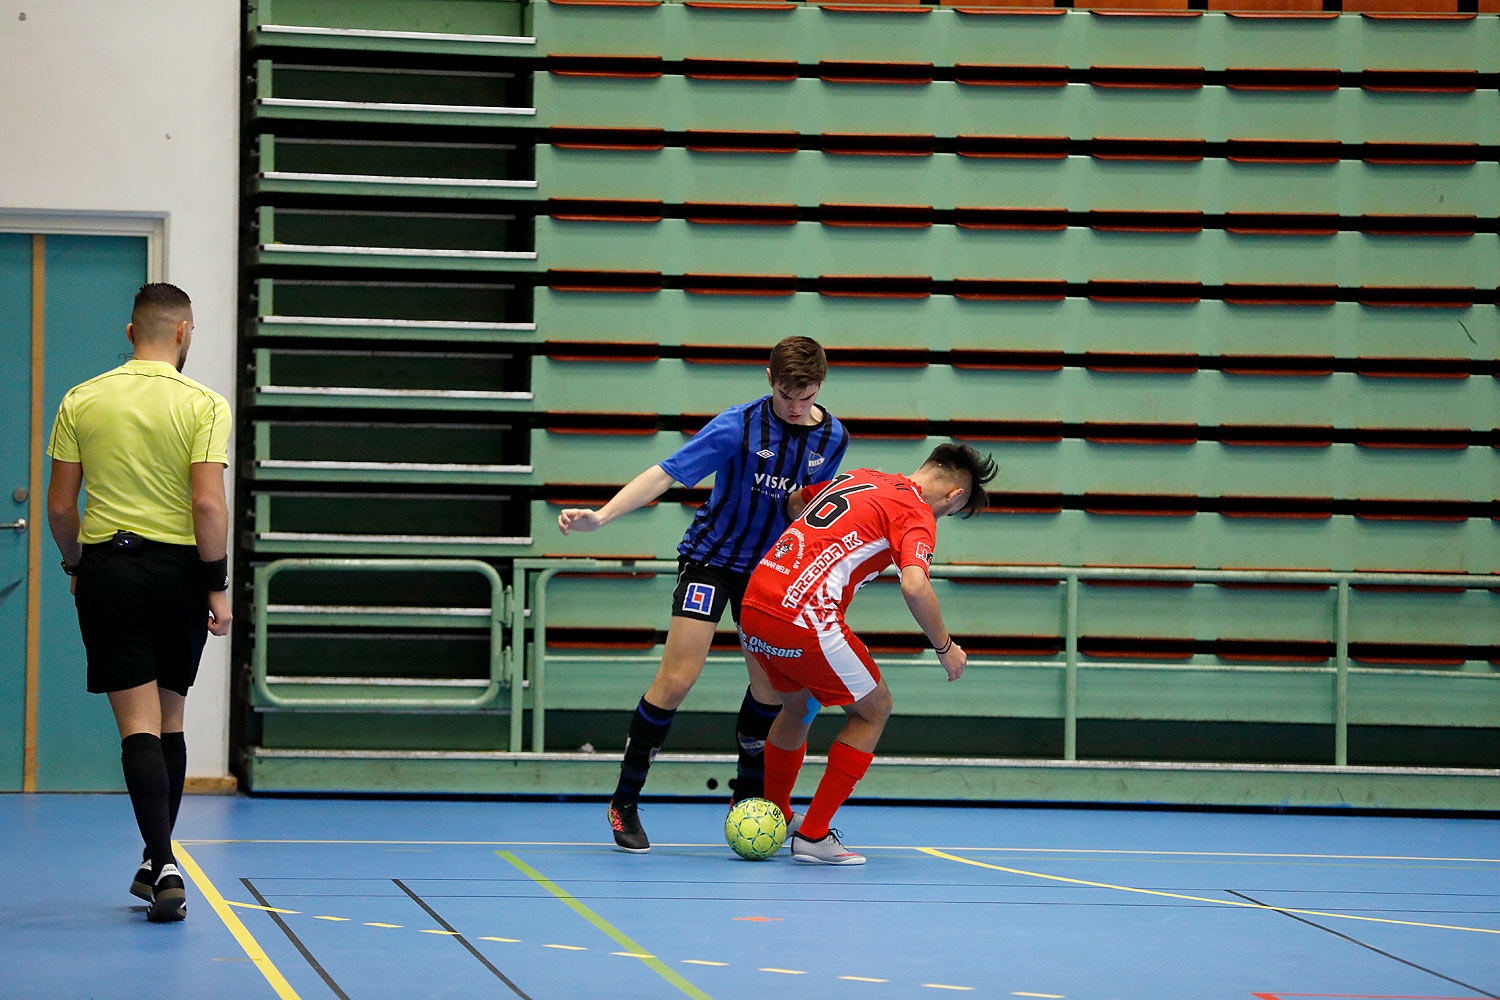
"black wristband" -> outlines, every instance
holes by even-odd
[[[206,590],[213,592],[221,592],[227,590],[228,556],[212,561],[200,561],[199,565],[200,579]]]
[[[941,647],[933,647],[938,654],[943,654],[949,651],[953,644],[953,640],[951,634],[948,639]]]
[[[65,560],[61,560],[61,567],[66,575],[71,576],[76,576],[78,568],[77,564],[70,564]]]

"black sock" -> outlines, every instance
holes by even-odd
[[[158,872],[165,863],[176,863],[171,848],[171,831],[168,770],[159,736],[148,733],[135,733],[122,739],[122,767],[126,786],[154,873]]]
[[[183,793],[187,763],[187,751],[184,732],[179,731],[161,733],[161,746],[167,769],[169,784],[169,818],[173,830],[178,815]]]
[[[167,769],[168,781],[169,811],[170,829],[175,829],[175,824],[179,811],[185,780],[187,753],[184,733],[179,731],[161,733],[161,746]],[[150,861],[149,849],[143,849],[142,861]]]
[[[735,801],[764,796],[764,756],[766,740],[771,726],[780,710],[780,704],[764,704],[756,700],[747,687],[737,718],[736,731],[738,746],[737,774],[733,797]]]
[[[642,697],[633,714],[621,767],[619,782],[610,802],[616,807],[636,804],[654,757],[665,741],[675,714],[675,710],[661,708],[648,702]]]

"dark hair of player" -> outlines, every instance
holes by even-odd
[[[991,456],[982,456],[970,445],[959,443],[949,443],[937,446],[924,462],[924,466],[936,466],[951,474],[956,482],[961,484],[967,476],[968,484],[968,499],[958,516],[966,518],[984,510],[988,504],[988,496],[984,486],[994,478],[997,472],[997,465]]]
[[[804,336],[792,336],[783,339],[775,345],[770,355],[769,368],[770,379],[774,385],[795,390],[804,390],[811,386],[818,385],[826,380],[827,366],[825,353],[819,342]]]

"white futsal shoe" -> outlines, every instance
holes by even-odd
[[[863,856],[849,851],[842,845],[838,831],[830,829],[829,833],[819,840],[809,840],[799,833],[792,836],[792,860],[802,863],[834,865],[863,865],[867,859]]]

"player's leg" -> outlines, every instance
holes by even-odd
[[[782,695],[782,707],[769,731],[765,755],[765,796],[780,808],[788,824],[788,839],[794,831],[792,824],[794,816],[790,803],[790,797],[805,756],[807,734],[810,727],[808,707],[812,699],[811,691],[803,690]]]
[[[195,679],[207,634],[207,596],[199,580],[197,550],[192,546],[149,546],[144,546],[134,555],[133,563],[152,580],[153,603],[143,626],[150,638],[155,677],[151,696],[155,703],[157,744],[164,782],[165,845],[159,846],[148,839],[145,855],[154,871],[147,917],[153,921],[176,921],[186,917],[186,887],[171,850],[171,834],[181,802],[186,768],[186,748],[184,734],[185,695]],[[139,895],[136,882],[131,891]]]
[[[187,762],[184,723],[186,695],[195,680],[207,636],[207,597],[197,576],[197,554],[195,548],[188,547],[186,552],[177,551],[173,576],[176,592],[167,606],[171,612],[162,614],[163,624],[157,635],[158,686],[161,710],[161,738],[170,778],[170,816],[174,829],[182,798]]]
[[[161,709],[156,680],[156,656],[151,624],[155,617],[151,599],[158,591],[149,561],[136,558],[142,553],[109,543],[85,545],[76,580],[74,600],[87,660],[87,689],[108,696],[121,740],[121,764],[125,784],[150,865],[137,870],[131,885],[131,893],[151,901],[159,868],[172,859],[170,844],[169,781],[160,739]]]
[[[736,719],[737,769],[731,802],[764,795],[766,786],[766,744],[768,733],[781,707],[781,697],[769,680],[764,669],[749,652],[744,651],[749,682]]]
[[[649,841],[639,821],[637,805],[654,757],[667,738],[676,710],[702,671],[716,628],[716,622],[676,616],[671,619],[662,660],[655,677],[632,715],[617,786],[610,800],[609,819],[617,846],[634,854],[649,851]]]
[[[151,881],[153,905],[147,916],[159,920],[167,913],[168,900],[164,897],[160,914],[154,901],[161,878],[177,874],[171,846],[170,779],[160,736],[162,722],[160,701],[156,681],[150,681],[134,687],[107,693],[121,738],[122,768],[126,787],[152,869],[147,876]],[[137,887],[144,873],[138,871],[131,888],[135,895],[144,895]]]
[[[169,813],[173,829],[179,812],[185,782],[187,752],[184,729],[185,695],[178,692],[158,687],[161,715],[161,740],[169,778]]]
[[[892,709],[892,697],[865,645],[841,623],[839,628],[818,632],[819,650],[847,696],[825,701],[843,703],[848,718],[830,749],[826,769],[792,844],[793,859],[803,862],[842,865],[864,864],[864,857],[846,850],[830,826],[834,816],[866,772]]]
[[[159,692],[156,682],[152,680],[126,689],[108,692],[107,696],[122,740],[134,734],[148,734],[159,738],[162,719]]]
[[[185,698],[178,693],[158,688],[161,711],[161,744],[168,775],[169,830],[174,829],[184,788],[187,756],[183,721]],[[153,899],[154,868],[148,848],[143,848],[141,863],[133,879],[130,892],[134,895],[149,902]]]
[[[645,694],[645,699],[665,712],[674,712],[680,706],[701,674],[717,628],[717,622],[675,616],[671,618],[662,659],[657,672]]]
[[[830,826],[834,816],[865,774],[873,758],[873,751],[893,706],[890,693],[882,679],[875,689],[856,702],[844,707],[849,716],[839,736],[830,748],[824,774],[798,830],[792,846],[793,859],[801,862],[840,865],[864,864],[865,858],[844,848],[837,833]]]
[[[825,834],[837,810],[849,796],[868,768],[880,735],[892,709],[892,699],[883,679],[875,689],[856,702],[845,707],[848,717],[838,736],[830,748],[827,767],[809,808],[802,828],[805,837],[816,840]]]

